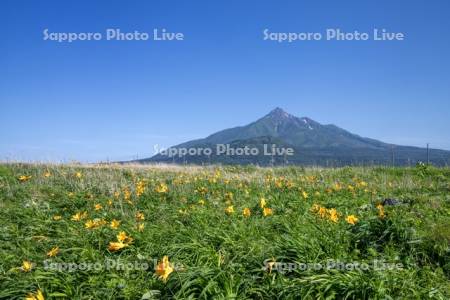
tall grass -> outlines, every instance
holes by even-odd
[[[22,299],[29,293],[42,292],[46,299],[309,299],[399,299],[448,299],[450,295],[450,170],[433,168],[345,168],[333,169],[311,168],[199,167],[155,167],[108,165],[101,166],[6,164],[0,166],[0,299]],[[48,267],[50,263],[102,264],[106,261],[139,266],[121,269],[75,270],[71,272]],[[333,262],[368,264],[370,269],[345,270],[334,268],[298,268],[305,265],[324,265]],[[165,281],[156,275],[155,267],[166,254],[175,269]],[[118,251],[107,250],[121,230],[133,238],[128,246]],[[298,267],[285,272],[264,268],[267,261]],[[380,216],[379,204],[386,198],[396,198],[400,203],[382,206],[384,215]],[[259,202],[263,197],[274,213],[265,217]],[[401,268],[373,268],[374,260]],[[88,220],[105,221],[95,228],[85,228]],[[72,220],[73,216],[86,210],[87,217],[79,221]],[[21,268],[23,261],[30,261],[34,266],[27,272]],[[59,247],[59,254],[49,258],[46,253],[54,247]],[[351,214],[359,220],[353,226],[344,219]],[[332,209],[337,209],[338,219],[335,223],[329,215]],[[120,221],[118,228],[111,228],[110,223],[114,219]],[[246,218],[242,213],[244,208],[249,208],[252,214]],[[323,215],[314,210],[318,205],[327,213]],[[224,212],[228,206],[233,206],[234,213]],[[144,220],[135,218],[138,212],[145,216]],[[22,175],[32,177],[19,180]]]

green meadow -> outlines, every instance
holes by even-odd
[[[450,299],[450,169],[421,165],[409,168],[370,167],[320,168],[284,167],[279,168],[112,165],[76,165],[16,164],[0,164],[0,299],[139,299]]]

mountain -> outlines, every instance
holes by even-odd
[[[230,164],[247,164],[270,165],[290,164],[331,166],[354,165],[383,164],[408,165],[427,160],[427,149],[416,147],[394,145],[356,135],[334,125],[323,125],[306,117],[299,118],[290,114],[280,108],[276,108],[267,115],[250,124],[223,130],[202,139],[194,140],[174,146],[150,158],[135,161],[143,163],[157,162],[203,164],[215,163]],[[430,149],[429,154],[430,163],[441,166],[450,164],[450,151]]]

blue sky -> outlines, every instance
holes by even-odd
[[[168,146],[207,135],[225,128],[246,124],[264,115],[277,106],[297,116],[307,116],[321,123],[331,123],[358,134],[392,143],[421,146],[430,141],[432,147],[450,149],[450,33],[450,2],[445,0],[421,1],[143,1],[19,1],[1,1],[0,8],[0,159],[59,161],[75,160],[86,161],[128,159],[153,155],[153,145]],[[364,41],[307,41],[292,43],[278,43],[264,40],[262,31],[266,28],[274,32],[322,32],[328,28],[340,28],[345,31],[371,32],[375,27],[405,33],[405,41],[386,42]],[[169,42],[143,41],[99,41],[60,43],[43,40],[43,31],[46,27],[52,32],[104,32],[106,28],[119,28],[123,31],[151,32],[155,28],[184,33],[185,41]]]

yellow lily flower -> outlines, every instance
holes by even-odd
[[[42,290],[37,290],[37,292],[35,293],[30,293],[24,298],[27,300],[45,300],[45,299],[42,292],[40,291]]]
[[[378,215],[381,220],[382,219],[385,217],[384,206],[382,204],[378,204],[377,206],[378,212],[379,210]]]
[[[261,208],[264,208],[267,204],[266,199],[262,197],[260,200],[259,204]]]
[[[48,253],[47,251],[47,256],[52,257],[56,256],[59,252],[59,247],[53,247]]]
[[[128,246],[129,245],[122,242],[110,242],[108,248],[108,250],[112,252],[120,250]]]
[[[32,177],[30,174],[29,176],[25,175],[22,175],[18,177],[19,181],[24,182],[25,182],[32,178]]]
[[[29,261],[23,261],[21,269],[23,269],[21,270],[25,272],[29,272],[31,271],[33,266],[31,262]]]
[[[243,216],[246,217],[250,217],[251,213],[250,209],[248,208],[244,208],[243,212]]]
[[[141,212],[136,212],[135,217],[136,221],[144,221],[145,219],[145,217],[143,213]]]
[[[79,221],[87,217],[87,212],[79,212],[77,213],[71,217],[71,220],[74,221]]]
[[[170,262],[169,261],[168,256],[164,256],[162,260],[157,266],[155,271],[159,278],[160,279],[165,282],[166,282],[169,276],[174,270]]]
[[[120,221],[119,221],[115,219],[114,218],[111,222],[110,227],[113,229],[117,229],[120,225]]]
[[[346,217],[347,224],[348,223],[354,225],[358,222],[358,218],[357,217],[353,215],[350,215]]]
[[[160,183],[155,189],[156,192],[159,193],[167,193],[168,191],[169,190],[167,185],[163,183]]]
[[[265,217],[269,216],[273,214],[273,210],[271,208],[265,207],[264,206],[263,213],[264,217]]]
[[[137,228],[139,232],[143,232],[145,227],[145,224],[141,223],[142,224],[139,224],[138,223]]]
[[[304,191],[302,191],[302,197],[306,200],[308,197],[308,193]]]
[[[337,223],[338,221],[338,215],[337,210],[333,208],[334,209],[330,209],[329,212],[330,217],[329,215],[329,217],[332,222]]]
[[[231,214],[234,213],[234,209],[233,205],[228,206],[225,210],[225,211],[227,214]]]

